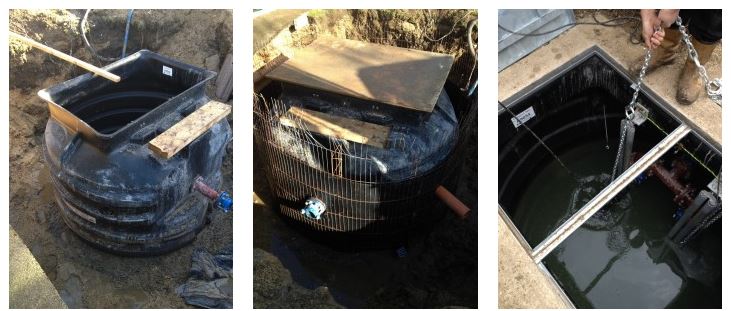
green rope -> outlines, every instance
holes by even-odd
[[[678,146],[689,155],[699,164],[711,174],[716,178],[719,176],[708,167],[695,155],[684,147],[682,143],[678,143]],[[648,116],[647,119],[648,120],[659,130],[666,135],[668,135],[668,132],[667,132],[654,121],[653,119]]]

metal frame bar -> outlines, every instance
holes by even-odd
[[[545,266],[542,262],[537,264],[539,269],[549,281],[552,284],[555,291],[561,299],[568,307],[572,309],[576,309],[576,307],[560,285],[558,283],[550,272]]]
[[[502,219],[505,223],[508,228],[511,232],[516,238],[521,246],[530,257],[533,249],[512,221],[509,216],[502,207],[502,206],[498,204],[498,214]]]
[[[539,263],[547,255],[598,211],[632,182],[637,177],[648,168],[677,143],[688,134],[691,130],[688,126],[682,124],[673,131],[631,166],[565,222],[555,230],[545,239],[533,249],[532,255],[534,262]]]

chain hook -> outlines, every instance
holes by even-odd
[[[722,93],[722,85],[721,79],[718,78],[711,80],[708,87],[708,94],[712,96],[716,96],[720,97]]]
[[[700,62],[697,51],[693,46],[686,28],[682,23],[682,19],[679,15],[676,20],[676,23],[681,34],[683,40],[687,47],[689,57],[695,65],[698,73],[702,80],[709,98],[716,103],[721,104],[722,94],[721,79],[717,78],[712,80],[709,78],[705,67]]]
[[[625,107],[625,115],[627,119],[628,120],[632,120],[635,112],[634,107],[630,105],[629,105]]]
[[[625,108],[625,115],[627,119],[627,122],[622,122],[624,125],[621,130],[621,134],[614,166],[612,170],[612,180],[615,179],[620,158],[622,154],[624,146],[624,141],[626,136],[628,124],[634,120],[635,114],[635,109],[642,86],[643,80],[645,77],[652,55],[652,51],[648,46],[645,51],[644,61],[634,86],[634,92],[629,104]],[[663,31],[661,27],[655,27],[655,32]]]

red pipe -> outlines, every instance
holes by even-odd
[[[650,168],[650,175],[655,176],[675,194],[674,202],[683,207],[687,207],[693,201],[693,197],[692,197],[694,190],[690,185],[684,185],[678,181],[680,175],[686,171],[682,168],[678,169],[674,166],[670,171],[666,169],[659,163],[655,163]]]
[[[658,161],[649,167],[648,176],[655,176],[670,190],[675,194],[673,199],[675,203],[687,209],[694,199],[693,196],[695,189],[689,184],[686,185],[682,184],[680,180],[688,176],[688,167],[680,160],[676,159],[671,164],[672,169],[668,170],[662,165],[662,161]],[[636,151],[633,155],[632,164],[640,158],[640,156]]]
[[[212,200],[217,200],[219,196],[219,193],[205,184],[202,177],[198,176],[195,180],[194,185],[194,189],[197,190],[205,196]]]
[[[438,198],[446,204],[458,217],[462,219],[466,219],[471,210],[463,203],[456,197],[444,187],[440,185],[437,188],[435,192]]]

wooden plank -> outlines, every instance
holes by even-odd
[[[228,115],[231,111],[231,106],[217,101],[210,101],[149,142],[148,146],[153,152],[166,159],[170,158],[176,154],[194,140],[204,133],[219,121]]]
[[[274,69],[279,66],[283,63],[289,59],[283,54],[279,54],[278,56],[268,62],[263,66],[255,71],[253,74],[254,87],[254,91],[258,93],[259,92],[270,83],[270,79],[265,78],[266,75]]]
[[[351,40],[320,37],[293,57],[267,74],[268,78],[331,92],[384,103],[417,111],[432,112],[455,58],[451,55],[394,47]]]
[[[227,54],[216,80],[216,95],[217,99],[224,101],[228,101],[232,95],[233,83],[233,67],[232,54]]]
[[[286,55],[280,53],[280,54],[273,59],[267,62],[253,73],[253,79],[254,83],[258,82],[264,78],[267,74],[285,62],[289,59]]]
[[[390,131],[390,127],[327,114],[298,107],[291,107],[286,114],[280,117],[280,123],[286,126],[298,128],[328,136],[368,145],[380,148],[386,147]]]

